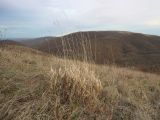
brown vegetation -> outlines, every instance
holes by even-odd
[[[160,118],[159,111],[160,113],[160,76],[157,75],[130,70],[126,68],[119,68],[115,66],[97,65],[75,60],[60,59],[50,55],[44,54],[41,52],[21,46],[8,45],[0,49],[0,119],[9,120],[40,120],[38,119],[47,120],[95,120],[133,120],[131,119],[140,120],[159,120]]]

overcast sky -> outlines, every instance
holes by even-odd
[[[95,30],[114,30],[129,31],[146,33],[151,34],[160,35],[160,0],[0,0],[0,29],[3,33],[3,37],[11,38],[15,38],[17,37],[21,38],[28,37],[54,36],[65,34],[72,32],[80,31]]]

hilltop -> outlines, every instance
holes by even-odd
[[[119,66],[126,67],[130,67],[147,72],[159,73],[160,71],[160,37],[158,36],[135,33],[123,31],[92,31],[88,32],[79,32],[70,34],[60,37],[49,37],[39,38],[27,41],[22,42],[22,44],[32,48],[38,49],[38,50],[52,54],[56,56],[63,57],[64,55],[69,58],[74,59],[90,61],[91,63],[102,64],[115,64]],[[85,55],[86,58],[84,58],[84,53]]]

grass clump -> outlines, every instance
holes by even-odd
[[[94,72],[89,70],[88,69],[86,66],[82,66],[80,67],[75,65],[71,65],[70,67],[63,70],[60,68],[58,71],[54,72],[53,71],[53,76],[55,77],[51,78],[55,80],[54,81],[53,87],[56,94],[60,96],[62,103],[68,103],[72,101],[77,103],[86,105],[90,105],[90,103],[98,97],[102,89],[101,81],[97,78],[95,76]],[[81,68],[82,67],[84,68]]]

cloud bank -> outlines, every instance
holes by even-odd
[[[147,33],[152,34],[160,35],[160,9],[159,4],[160,6],[160,0],[0,0],[0,29],[8,29],[5,33],[7,37],[37,37],[49,35],[53,35],[52,36],[65,34],[71,32],[83,30],[122,30]]]

